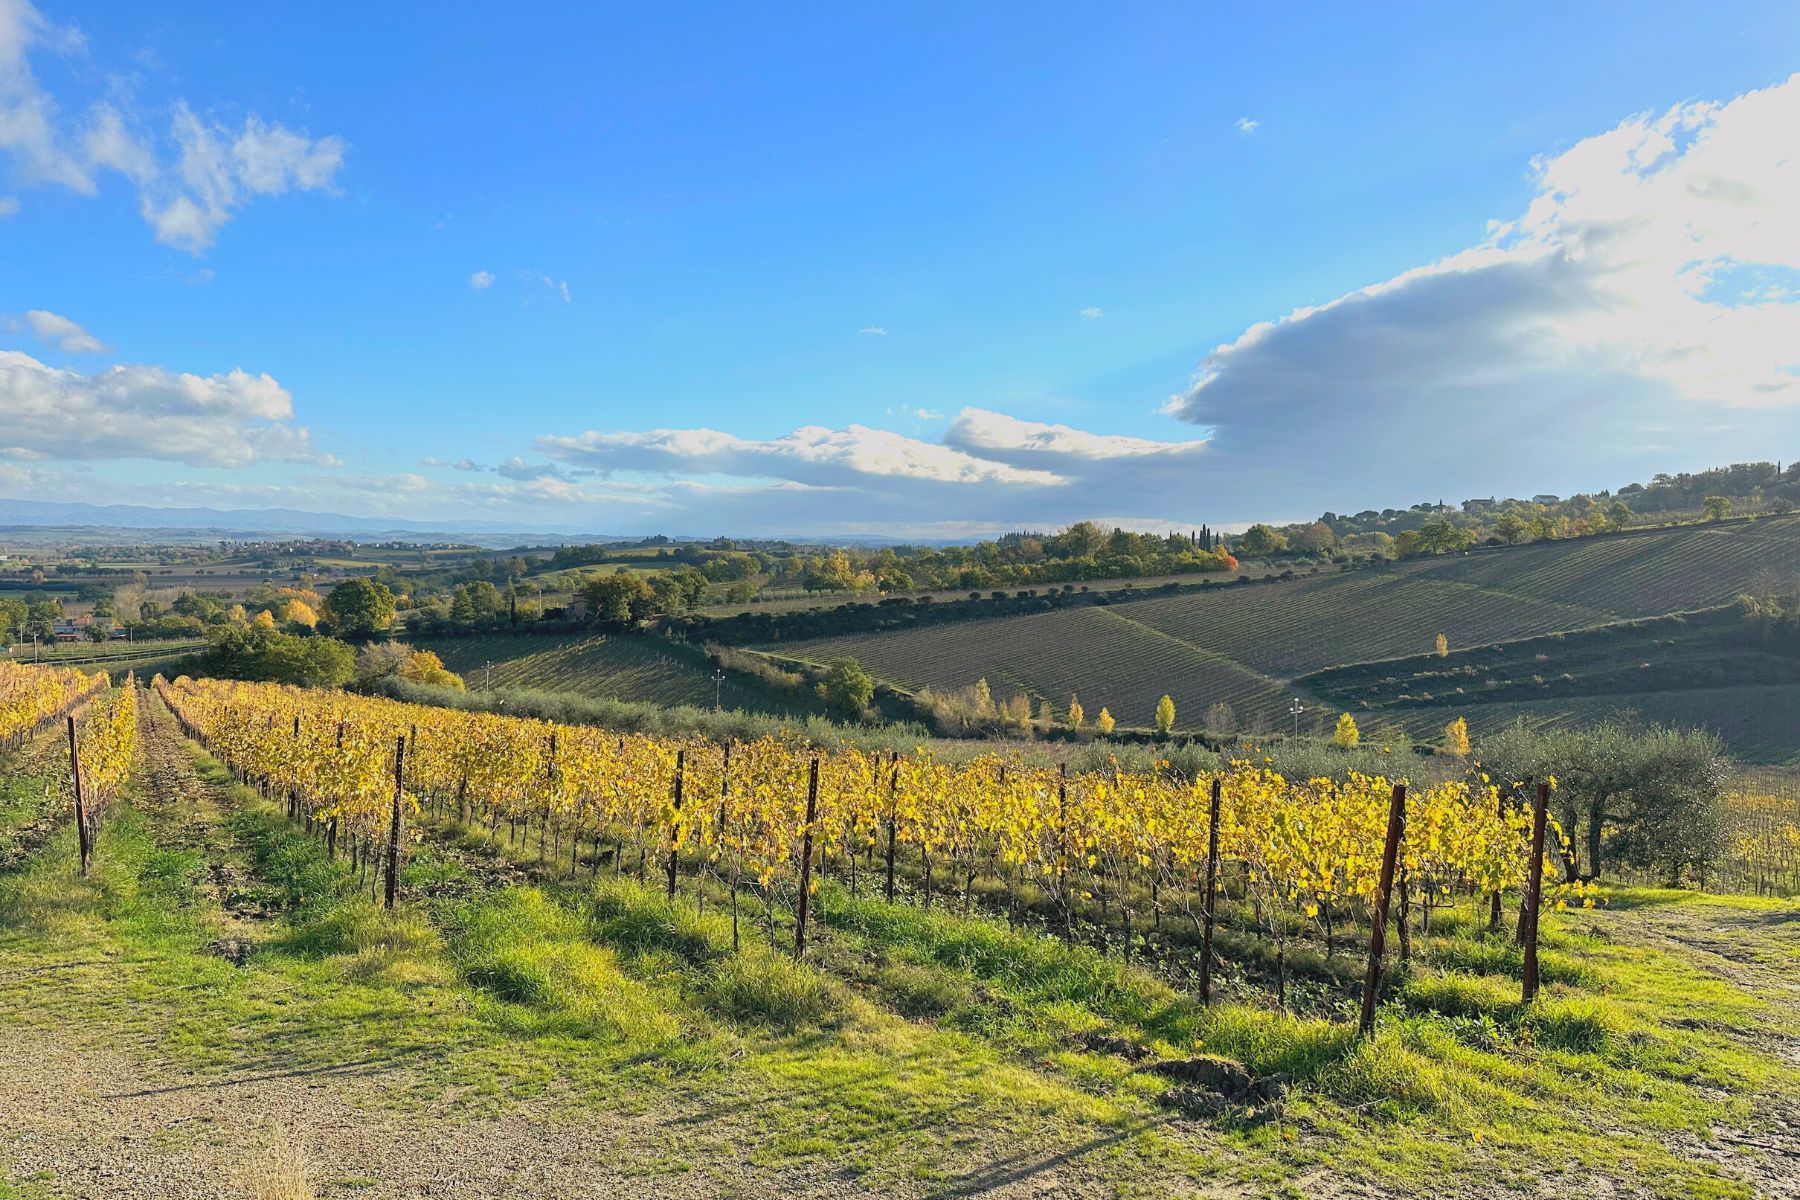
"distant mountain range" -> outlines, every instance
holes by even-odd
[[[174,531],[215,533],[222,538],[277,535],[291,536],[348,537],[371,541],[413,539],[428,535],[435,539],[464,540],[479,544],[512,544],[521,538],[594,541],[615,540],[620,536],[569,526],[544,526],[475,521],[453,522],[423,522],[361,517],[283,508],[259,509],[171,508],[118,504],[102,505],[74,502],[52,502],[0,498],[0,527],[45,528],[92,528],[141,530],[146,533]]]
[[[365,542],[398,541],[456,541],[489,548],[509,548],[525,544],[572,544],[635,540],[645,533],[604,532],[580,526],[519,524],[479,521],[431,522],[362,517],[284,508],[255,509],[175,508],[119,504],[102,505],[0,498],[0,535],[7,531],[56,531],[60,542],[178,541],[183,542],[309,537],[344,538]],[[888,537],[795,535],[785,539],[759,535],[762,540],[787,540],[799,544],[842,545],[886,545],[901,540]],[[917,539],[915,544],[950,545],[960,539]],[[678,540],[688,540],[684,535],[670,534]],[[36,540],[50,540],[40,533]]]

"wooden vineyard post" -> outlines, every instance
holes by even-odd
[[[392,803],[390,833],[387,849],[384,898],[384,907],[390,910],[394,908],[397,891],[398,853],[402,824],[402,803],[406,746],[406,735],[399,735],[396,740],[394,779],[395,784]]]
[[[75,815],[78,831],[78,841],[81,876],[88,875],[91,849],[79,753],[76,718],[71,713],[67,718],[67,730],[70,753],[71,775],[73,784]]]
[[[1529,863],[1523,944],[1522,998],[1527,1004],[1534,999],[1539,989],[1538,930],[1541,901],[1543,852],[1546,832],[1549,784],[1541,781],[1537,787],[1532,817],[1531,859]]]
[[[290,788],[288,796],[288,815],[290,820],[298,822],[300,810],[300,802],[297,789]],[[293,717],[292,732],[297,745],[301,735],[301,718],[297,712]]]
[[[1377,995],[1382,969],[1390,898],[1395,875],[1399,847],[1404,835],[1406,789],[1404,783],[1395,785],[1392,794],[1384,848],[1373,912],[1369,956],[1363,991],[1358,1035],[1369,1036],[1374,1030]]]
[[[1068,843],[1067,826],[1067,761],[1059,764],[1059,787],[1058,850],[1057,863],[1058,893],[1063,905],[1065,947],[1073,947],[1073,926],[1072,899],[1068,893],[1067,870]]]
[[[715,837],[719,844],[723,844],[728,821],[729,786],[731,765],[731,742],[727,741],[723,746],[718,813],[715,828]]]
[[[669,830],[670,843],[667,864],[667,876],[666,880],[667,896],[672,899],[676,895],[678,859],[678,839],[684,791],[685,748],[678,750],[675,770],[672,813]]]
[[[810,901],[813,831],[817,815],[819,760],[815,754],[810,764],[806,815],[802,838],[802,852],[800,864],[799,892],[797,902],[794,958],[797,962],[804,956]]]
[[[895,852],[897,829],[897,792],[900,769],[897,750],[892,760],[889,791],[889,810],[887,822],[887,841],[885,857],[885,878],[884,889],[885,899],[891,904],[895,898]]]
[[[1200,975],[1200,996],[1203,1004],[1211,1003],[1211,976],[1215,922],[1215,904],[1222,783],[1216,776],[1211,783],[1209,810],[1209,827],[1203,898],[1203,939]]]
[[[1498,933],[1501,925],[1502,898],[1500,890],[1497,886],[1491,894],[1488,928],[1489,933]],[[1503,825],[1507,814],[1507,804],[1505,796],[1497,792],[1497,814]]]

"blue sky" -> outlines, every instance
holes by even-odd
[[[1095,518],[1151,527],[1298,517],[1427,499],[1587,489],[1743,457],[1795,458],[1800,254],[1790,215],[1800,188],[1800,7],[1768,3],[1520,5],[1497,17],[1454,6],[1044,5],[526,7],[129,5],[0,3],[0,496],[228,507],[283,506],[418,519],[498,521],[609,532],[966,534]]]

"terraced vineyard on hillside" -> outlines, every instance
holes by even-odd
[[[650,702],[664,706],[687,705],[710,708],[714,701],[714,679],[699,648],[650,638],[623,636],[497,636],[435,640],[421,646],[437,653],[449,669],[463,675],[470,688],[530,688],[599,698]],[[793,711],[779,697],[729,675],[721,688],[722,707],[783,714]]]
[[[1522,720],[1528,726],[1547,728],[1579,728],[1614,719],[1640,727],[1654,725],[1706,729],[1720,736],[1736,759],[1762,764],[1794,763],[1800,756],[1800,685],[1752,685],[1727,687],[1563,697],[1457,708],[1421,709],[1384,713],[1425,741],[1436,741],[1444,724],[1454,716],[1465,715],[1471,735],[1478,738]]]
[[[1586,724],[1611,718],[1706,728],[1720,734],[1738,755],[1757,761],[1783,760],[1793,753],[1800,728],[1800,658],[1764,643],[1747,631],[1734,606],[1466,649],[1441,658],[1431,655],[1333,668],[1300,679],[1299,684],[1335,708],[1392,719],[1421,735],[1432,735],[1454,716],[1464,716],[1477,734],[1518,721],[1555,727]]]

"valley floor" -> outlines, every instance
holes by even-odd
[[[1477,1114],[1298,1098],[1272,1123],[1186,1118],[1161,1106],[1128,1067],[1048,1044],[1021,1055],[1030,1032],[943,1028],[863,998],[897,986],[892,975],[835,983],[835,1016],[784,1032],[762,1026],[660,950],[626,958],[627,933],[598,949],[529,872],[452,830],[422,826],[404,915],[383,916],[344,869],[182,739],[161,704],[145,701],[138,790],[105,828],[93,877],[75,874],[72,830],[54,823],[54,748],[46,738],[8,765],[0,834],[15,854],[0,861],[0,1199],[80,1197],[739,1197],[1536,1196],[1800,1197],[1800,908],[1791,903],[1658,892],[1619,893],[1609,908],[1557,917],[1559,953],[1605,963],[1617,1037],[1606,1061],[1546,1047],[1530,1051],[1545,1083],[1515,1080]],[[804,981],[769,968],[759,987],[792,987],[798,1008],[811,1004]],[[1443,1070],[1474,1053],[1446,1038]],[[915,990],[943,983],[915,969]],[[1507,1064],[1483,1068],[1499,1086]]]

